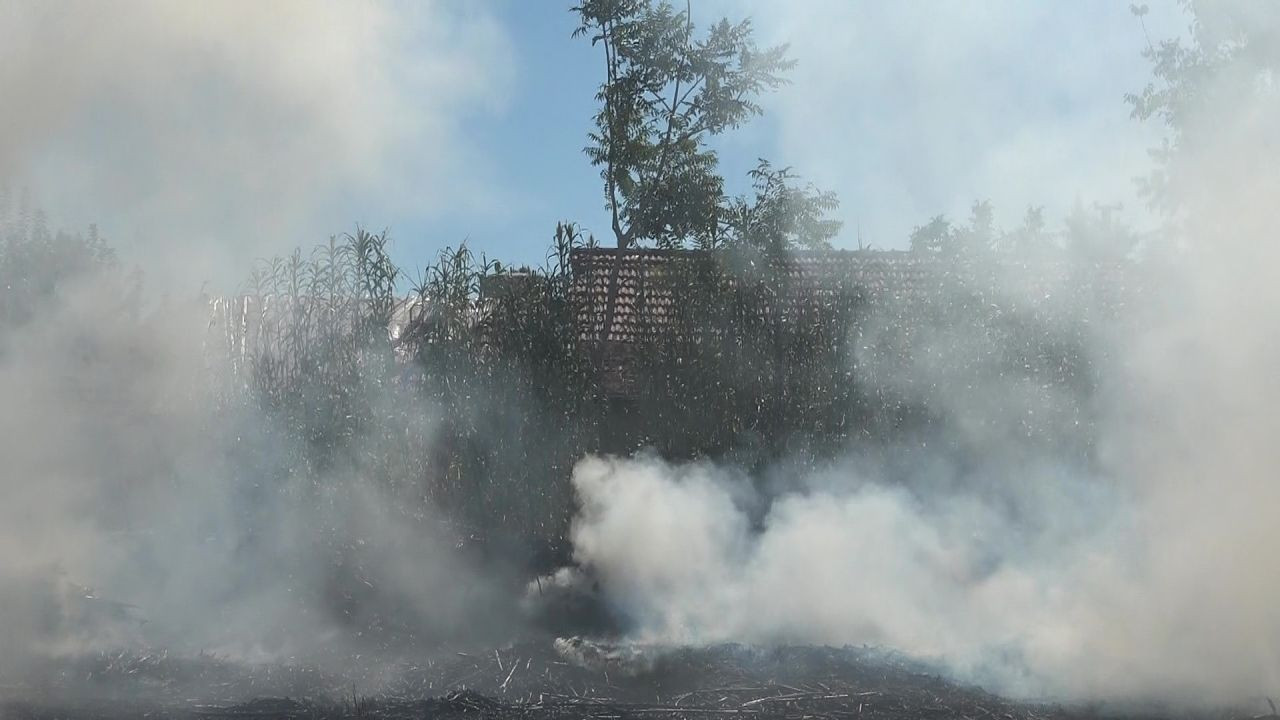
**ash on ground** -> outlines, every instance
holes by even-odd
[[[568,637],[521,642],[498,648],[457,650],[434,656],[390,662],[360,657],[333,658],[318,664],[245,664],[213,656],[177,657],[163,653],[121,652],[52,659],[20,678],[0,678],[0,716],[6,720],[103,717],[196,718],[408,718],[435,717],[634,720],[736,716],[765,719],[812,720],[940,718],[971,720],[1060,720],[1106,716],[1168,716],[1151,709],[1076,707],[1014,701],[948,681],[929,666],[876,649],[805,646],[760,647],[729,645],[696,648],[644,646]],[[1218,718],[1250,717],[1249,711],[1220,711],[1203,715]]]

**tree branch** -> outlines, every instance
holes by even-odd
[[[672,145],[671,141],[674,129],[677,112],[681,99],[681,85],[682,77],[677,75],[674,86],[671,104],[668,110],[667,126],[664,135],[662,156],[646,191],[647,200],[651,201],[663,181],[669,169]],[[685,35],[685,54],[681,62],[688,62],[692,29],[690,5],[690,0],[686,0]]]
[[[616,60],[616,51],[613,47],[611,34],[612,26],[608,21],[601,21],[602,41],[605,49],[607,86],[604,91],[605,121],[606,192],[611,215],[611,223],[619,248],[624,248],[629,244],[628,239],[622,229],[618,209],[615,157],[616,150],[615,131],[617,120],[611,92],[616,86],[617,75]]]

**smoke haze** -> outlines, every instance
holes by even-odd
[[[1280,685],[1279,531],[1280,335],[1276,198],[1280,196],[1280,127],[1275,75],[1280,29],[1273,7],[1235,1],[1196,32],[1228,37],[1248,25],[1264,57],[1221,69],[1202,103],[1180,106],[1182,129],[1159,182],[1161,226],[1125,273],[1097,280],[1113,293],[1104,301],[1079,281],[1099,268],[1095,256],[1071,256],[1072,274],[1029,289],[1017,262],[998,283],[998,302],[1014,302],[1051,326],[1079,330],[1097,378],[1089,393],[1039,385],[998,370],[984,324],[920,327],[911,363],[876,356],[877,334],[896,332],[895,317],[870,316],[854,339],[859,372],[889,394],[928,406],[941,429],[876,449],[854,445],[816,469],[781,462],[762,471],[712,463],[587,456],[574,469],[573,557],[627,622],[631,638],[653,643],[869,643],[940,661],[959,677],[1023,696],[1217,701],[1260,695]],[[349,650],[387,652],[454,641],[497,641],[525,628],[516,606],[525,578],[507,567],[463,554],[431,509],[407,514],[405,496],[356,462],[307,467],[280,419],[252,405],[228,360],[210,349],[206,303],[146,300],[117,279],[90,277],[61,290],[36,319],[0,336],[0,646],[0,672],[37,655],[137,644],[268,661]],[[0,113],[0,180],[27,177],[52,205],[125,228],[176,286],[235,268],[235,259],[347,225],[327,214],[331,199],[348,191],[386,203],[479,204],[482,191],[450,176],[471,158],[448,106],[483,107],[501,102],[503,64],[504,36],[487,15],[451,7],[362,5],[177,5],[142,1],[106,6],[23,3],[0,7],[0,89],[13,112]],[[1042,146],[1034,126],[983,157],[971,180],[1109,198],[1133,179],[1133,138],[1099,140],[1125,147],[1121,165],[1054,168],[1083,139],[1107,135],[1111,120],[1094,119]],[[814,86],[799,77],[784,122],[788,143],[815,160],[844,140],[802,136]],[[426,439],[448,418],[445,409],[421,406],[405,422]],[[429,186],[401,187],[408,158],[430,158]],[[373,405],[393,405],[388,387],[359,387]],[[921,222],[926,200],[893,202]],[[405,49],[411,43],[433,48],[426,59]],[[367,447],[393,439],[360,437],[352,444]]]
[[[200,6],[131,0],[107,7],[64,2],[7,4],[0,12],[0,88],[9,111],[0,120],[0,182],[30,186],[43,205],[78,227],[97,222],[151,271],[183,288],[209,279],[226,285],[248,272],[245,263],[370,218],[334,214],[363,203],[362,212],[434,212],[443,207],[466,206],[492,192],[477,149],[468,145],[458,128],[470,112],[497,107],[508,78],[507,41],[499,25],[481,9],[432,2],[409,5],[386,3],[333,4],[232,2]]]
[[[846,3],[839,0],[808,0],[791,4],[762,1],[747,3],[721,2],[706,10],[708,16],[748,15],[768,43],[789,42],[797,64],[791,85],[766,100],[766,117],[777,123],[777,152],[819,186],[838,192],[846,234],[860,229],[863,241],[880,248],[902,248],[911,228],[938,212],[962,218],[975,198],[991,198],[1001,223],[1014,224],[1028,205],[1044,206],[1050,218],[1065,214],[1076,200],[1118,204],[1125,219],[1146,227],[1152,220],[1132,181],[1150,166],[1146,149],[1159,143],[1160,128],[1131,121],[1121,99],[1147,81],[1151,68],[1137,52],[1145,45],[1143,30],[1125,3],[1089,0],[1059,6],[998,0],[977,6],[963,2]],[[1152,41],[1185,36],[1188,19],[1174,0],[1152,1],[1145,20]]]
[[[0,367],[0,386],[7,400],[0,411],[5,468],[0,489],[8,500],[0,507],[0,601],[4,609],[4,657],[0,669],[13,670],[32,657],[127,647],[161,647],[176,653],[205,651],[244,661],[339,658],[346,652],[408,652],[442,642],[506,638],[518,621],[502,569],[465,558],[428,506],[415,505],[413,514],[375,472],[350,458],[324,468],[312,464],[280,420],[252,404],[209,330],[209,308],[199,301],[130,307],[128,287],[89,276],[30,324],[6,335]],[[426,407],[405,422],[429,439],[437,412]],[[363,389],[377,403],[378,389]],[[368,448],[379,439],[357,441]]]
[[[33,225],[27,196],[73,227],[96,221],[147,278],[140,287],[120,273],[86,273],[55,289],[31,319],[0,335],[0,425],[6,438],[0,442],[0,586],[2,670],[21,666],[31,655],[131,646],[205,650],[249,660],[306,657],[421,637],[461,637],[505,595],[492,585],[502,581],[462,562],[433,517],[408,517],[366,468],[300,466],[304,452],[280,421],[255,407],[211,326],[210,308],[195,296],[203,280],[232,290],[257,259],[321,237],[358,219],[333,212],[364,200],[367,208],[464,206],[482,194],[458,169],[479,164],[457,128],[470,111],[496,108],[508,79],[504,30],[485,11],[436,3],[333,5],[234,2],[203,6],[132,0],[107,7],[68,3],[9,3],[0,9],[0,95],[11,112],[0,113],[0,232]],[[425,407],[410,421],[428,435],[438,413]],[[505,610],[484,622],[500,634]],[[362,388],[374,404],[382,390]]]
[[[1234,41],[1246,26],[1260,54],[1210,55],[1216,73],[1196,86],[1169,91],[1197,94],[1173,107],[1178,126],[1169,163],[1154,185],[1170,219],[1119,284],[1122,312],[1109,318],[1090,306],[1087,287],[1066,285],[1043,296],[1056,314],[1087,323],[1088,355],[1098,369],[1098,389],[1084,415],[1096,417],[1096,454],[1091,463],[1018,434],[1027,415],[1049,416],[1050,437],[1069,438],[1083,397],[1043,395],[1016,376],[993,372],[993,351],[980,327],[927,328],[909,367],[874,368],[866,375],[897,392],[925,394],[930,407],[949,418],[943,435],[886,455],[859,451],[816,472],[780,468],[769,483],[709,464],[671,465],[655,458],[583,460],[573,478],[582,506],[574,527],[575,557],[598,574],[607,595],[635,621],[637,637],[674,642],[720,641],[870,643],[940,660],[966,678],[1019,694],[1208,702],[1260,695],[1280,683],[1280,572],[1268,553],[1280,545],[1277,427],[1280,293],[1275,282],[1277,160],[1274,8],[1242,1],[1203,11],[1194,31],[1207,48]],[[958,435],[973,455],[948,452]]]

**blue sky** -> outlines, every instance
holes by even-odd
[[[1124,3],[1091,1],[1067,3],[865,3],[813,0],[784,2],[695,2],[695,15],[703,25],[719,16],[755,18],[761,43],[791,42],[798,63],[791,86],[766,100],[767,115],[719,143],[729,182],[744,190],[744,174],[762,155],[840,193],[845,227],[838,244],[853,247],[859,239],[879,247],[902,247],[911,228],[938,212],[962,219],[973,199],[991,198],[1005,224],[1015,224],[1028,204],[1044,205],[1054,219],[1076,201],[1121,203],[1134,224],[1150,224],[1131,180],[1147,166],[1146,148],[1159,140],[1159,129],[1130,120],[1123,93],[1139,90],[1148,77],[1142,28]],[[511,203],[482,218],[462,214],[434,225],[404,226],[410,237],[447,228],[444,239],[470,237],[473,245],[518,262],[536,260],[556,219],[576,219],[607,241],[607,219],[601,206],[598,177],[580,153],[594,108],[593,92],[601,74],[599,54],[584,40],[569,40],[575,19],[554,3],[507,0],[492,6],[512,43],[516,77],[501,111],[481,116],[471,130],[499,157]],[[1182,17],[1167,5],[1147,21],[1157,38],[1179,33]]]
[[[1160,138],[1160,128],[1134,123],[1122,96],[1140,88],[1148,77],[1142,29],[1125,4],[1099,1],[1066,4],[958,3],[875,4],[800,0],[795,3],[699,3],[694,11],[701,25],[721,16],[754,17],[762,43],[790,42],[797,64],[791,87],[765,100],[766,115],[718,142],[730,185],[745,191],[745,173],[762,155],[840,193],[845,227],[837,245],[855,246],[859,237],[877,247],[904,247],[910,229],[938,212],[962,219],[973,199],[992,199],[1004,224],[1015,224],[1029,204],[1046,206],[1051,219],[1060,218],[1074,201],[1120,203],[1133,224],[1151,224],[1132,182],[1147,167],[1146,149]],[[552,4],[505,0],[493,7],[512,44],[517,77],[501,111],[479,117],[472,128],[499,157],[512,201],[482,218],[463,213],[441,222],[404,226],[402,245],[416,253],[466,236],[474,246],[509,260],[537,261],[556,219],[575,219],[608,241],[608,221],[600,201],[599,178],[582,155],[600,75],[600,57],[586,40],[569,40],[574,18]],[[1167,5],[1147,21],[1158,38],[1179,33],[1181,16]],[[410,240],[443,231],[436,243]]]
[[[501,22],[512,49],[514,77],[505,89],[502,106],[495,112],[477,112],[468,124],[468,133],[493,158],[500,178],[494,182],[502,187],[491,210],[480,213],[462,212],[439,218],[421,218],[403,228],[401,244],[424,260],[441,242],[452,245],[467,237],[477,248],[509,262],[540,263],[557,220],[572,220],[592,228],[607,229],[598,174],[582,154],[595,110],[594,94],[601,72],[600,58],[587,40],[570,38],[577,24],[566,3],[519,0],[497,0],[490,10]],[[435,242],[417,243],[408,236],[436,236]]]
[[[588,41],[569,37],[576,24],[566,1],[505,0],[315,4],[305,2],[190,4],[130,0],[110,9],[59,3],[12,4],[0,12],[0,93],[28,111],[0,118],[0,181],[28,186],[66,226],[94,222],[136,258],[184,277],[221,280],[242,276],[251,259],[322,241],[359,223],[391,229],[401,264],[415,267],[460,241],[504,262],[540,263],[557,219],[575,220],[608,240],[599,177],[583,155],[602,59]],[[845,229],[836,244],[904,247],[911,228],[939,212],[962,219],[974,198],[991,199],[1001,224],[1015,225],[1029,204],[1042,205],[1053,222],[1075,202],[1123,203],[1125,216],[1139,227],[1152,224],[1133,186],[1161,129],[1131,121],[1122,95],[1140,89],[1149,76],[1142,29],[1124,1],[1096,0],[1051,3],[1014,1],[694,0],[695,21],[702,26],[720,16],[754,18],[760,44],[790,42],[797,65],[788,87],[764,100],[766,116],[717,142],[731,187],[745,189],[744,173],[764,156],[839,194]],[[1155,40],[1184,32],[1186,21],[1172,0],[1152,1],[1147,28]]]

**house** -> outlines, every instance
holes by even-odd
[[[712,278],[732,288],[759,287],[761,300],[753,307],[771,322],[798,322],[818,311],[874,302],[900,307],[936,291],[939,262],[931,255],[901,251],[849,250],[812,250],[791,252],[778,256],[717,251],[591,248],[579,248],[572,252],[573,293],[578,309],[579,340],[589,347],[600,371],[601,385],[607,395],[623,397],[636,393],[636,360],[645,342],[665,331],[687,332],[688,327],[680,322],[691,284]],[[734,331],[730,328],[705,328],[714,332]]]

